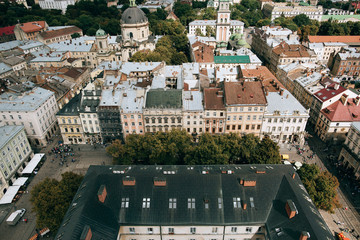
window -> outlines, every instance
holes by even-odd
[[[130,233],[134,234],[135,232],[135,228],[131,227],[129,229]]]
[[[196,228],[195,227],[191,227],[190,230],[191,233],[194,234],[196,233]]]
[[[241,200],[238,196],[237,199],[235,196],[233,199],[233,207],[236,208],[241,208]]]
[[[213,227],[212,229],[212,233],[217,233],[218,229],[217,227]]]
[[[188,198],[188,209],[195,209],[195,198]]]
[[[128,208],[129,206],[129,198],[123,198],[122,197],[121,208]]]
[[[169,209],[176,209],[176,198],[170,198],[169,201]]]
[[[248,115],[247,118],[247,120],[250,120],[251,119],[251,115]]]
[[[149,234],[153,234],[153,228],[148,228],[148,232]]]
[[[253,117],[253,120],[256,120],[257,116],[255,114]]]
[[[252,227],[246,227],[246,232],[251,233],[252,231]]]
[[[174,228],[168,228],[169,235],[170,234],[174,234]]]
[[[236,233],[237,231],[237,227],[231,227],[231,232]]]
[[[150,198],[143,198],[142,208],[150,208]]]
[[[248,107],[248,111],[252,111],[252,107]]]

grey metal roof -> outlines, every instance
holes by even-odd
[[[34,88],[30,91],[28,91],[21,95],[17,94],[9,93],[5,93],[1,95],[0,96],[0,111],[33,111],[35,110],[54,94],[54,93],[48,90],[39,87],[35,87],[37,88]]]
[[[17,134],[22,130],[24,129],[24,126],[17,126],[11,125],[13,126],[1,126],[0,129],[0,149],[1,149]]]
[[[59,116],[78,116],[78,115],[80,111],[81,99],[81,95],[83,94],[78,94],[69,101],[56,115]]]
[[[268,113],[272,114],[276,111],[281,111],[279,112],[283,115],[284,114],[293,115],[295,111],[299,111],[299,114],[308,114],[306,110],[302,105],[289,91],[285,90],[282,96],[277,92],[269,92],[266,98],[268,102],[266,113]]]
[[[310,199],[298,176],[292,177],[295,172],[292,166],[284,165],[235,165],[189,166],[172,166],[90,166],[88,171],[65,217],[57,235],[61,235],[63,239],[79,239],[81,233],[85,226],[89,226],[93,234],[98,234],[104,239],[116,239],[120,226],[170,226],[218,225],[238,226],[265,225],[270,238],[268,239],[298,239],[302,231],[309,232],[312,240],[334,239],[321,216]],[[285,204],[287,200],[292,200],[298,210],[297,215],[290,220],[286,213]],[[106,188],[107,194],[104,204],[100,202],[97,197],[98,191],[103,184]],[[247,203],[247,208],[234,208],[233,197],[242,199],[240,204]],[[124,186],[122,180],[127,177],[135,179],[135,186]],[[157,177],[166,180],[166,187],[154,186],[154,181]],[[239,183],[243,180],[256,180],[256,186],[246,187]],[[169,209],[169,198],[176,198],[177,205],[175,209]],[[142,207],[142,198],[150,198],[150,205],[148,209]],[[188,209],[188,198],[195,198],[195,209]],[[121,206],[122,198],[129,198],[129,205],[127,209]],[[275,232],[275,228],[282,228],[284,235],[278,238]],[[205,209],[205,199],[210,206]],[[266,173],[255,173],[258,169]],[[219,199],[221,199],[221,205],[219,209]]]

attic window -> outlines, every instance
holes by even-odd
[[[176,209],[177,201],[177,199],[175,198],[169,198],[169,209]]]
[[[122,198],[121,204],[121,208],[128,208],[129,206],[129,198]]]
[[[142,208],[148,208],[149,210],[150,206],[150,198],[143,198]]]
[[[204,201],[204,205],[205,209],[209,209],[209,199],[205,198]]]
[[[241,208],[241,198],[239,197],[234,197],[233,200],[233,207],[236,208]]]
[[[250,204],[251,208],[254,208],[254,198],[252,197],[250,197]]]
[[[188,198],[188,209],[195,209],[195,198]]]

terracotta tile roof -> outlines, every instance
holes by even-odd
[[[6,35],[10,35],[14,34],[14,31],[15,25],[13,26],[4,27],[0,28],[0,36]]]
[[[223,85],[225,85],[225,101],[227,105],[240,104],[267,104],[267,101],[264,93],[263,88],[261,81],[254,81],[248,82],[244,81],[246,82],[227,82]]]
[[[322,102],[326,101],[330,99],[339,94],[340,94],[346,90],[345,88],[341,86],[337,83],[333,83],[329,85],[325,88],[320,90],[313,95]]]
[[[256,68],[252,67],[253,68],[245,67],[241,67],[240,70],[240,77],[246,79],[257,79],[261,80],[263,85],[268,91],[273,92],[278,92],[281,88],[285,88],[278,80],[269,70],[266,66],[257,66]]]
[[[284,42],[282,42],[272,50],[274,54],[278,55],[282,55],[284,57],[299,57],[297,58],[306,57],[310,57],[310,55],[305,47],[306,46],[304,46],[300,44],[292,44],[290,45],[283,41]]]
[[[25,32],[27,33],[40,31],[41,30],[45,28],[46,24],[46,22],[44,21],[36,21],[32,22],[29,22],[20,24],[20,28]]]
[[[42,32],[39,34],[44,40],[49,39],[50,39],[61,36],[66,35],[70,35],[75,33],[79,33],[83,31],[79,28],[75,26],[71,26],[73,27],[61,28],[63,29],[54,30],[50,31]]]
[[[205,110],[224,110],[225,108],[223,97],[223,93],[222,89],[218,88],[205,88],[204,91],[204,106]]]
[[[209,46],[205,44],[200,42],[197,42],[192,45],[192,46],[199,47],[198,49],[194,51],[195,62],[199,62],[204,63],[214,62],[214,48]]]
[[[353,43],[357,42],[360,43],[360,36],[308,36],[309,42],[311,43],[315,43],[332,42],[338,42],[349,43]]]
[[[322,114],[332,122],[359,122],[360,120],[360,106],[355,103],[360,100],[358,99],[353,98],[351,99],[347,99],[346,103],[341,99],[332,104],[326,108],[325,108],[321,110]]]

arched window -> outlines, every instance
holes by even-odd
[[[131,31],[129,34],[130,38],[133,38],[133,33]]]
[[[100,48],[102,49],[103,47],[101,40],[99,43]]]

